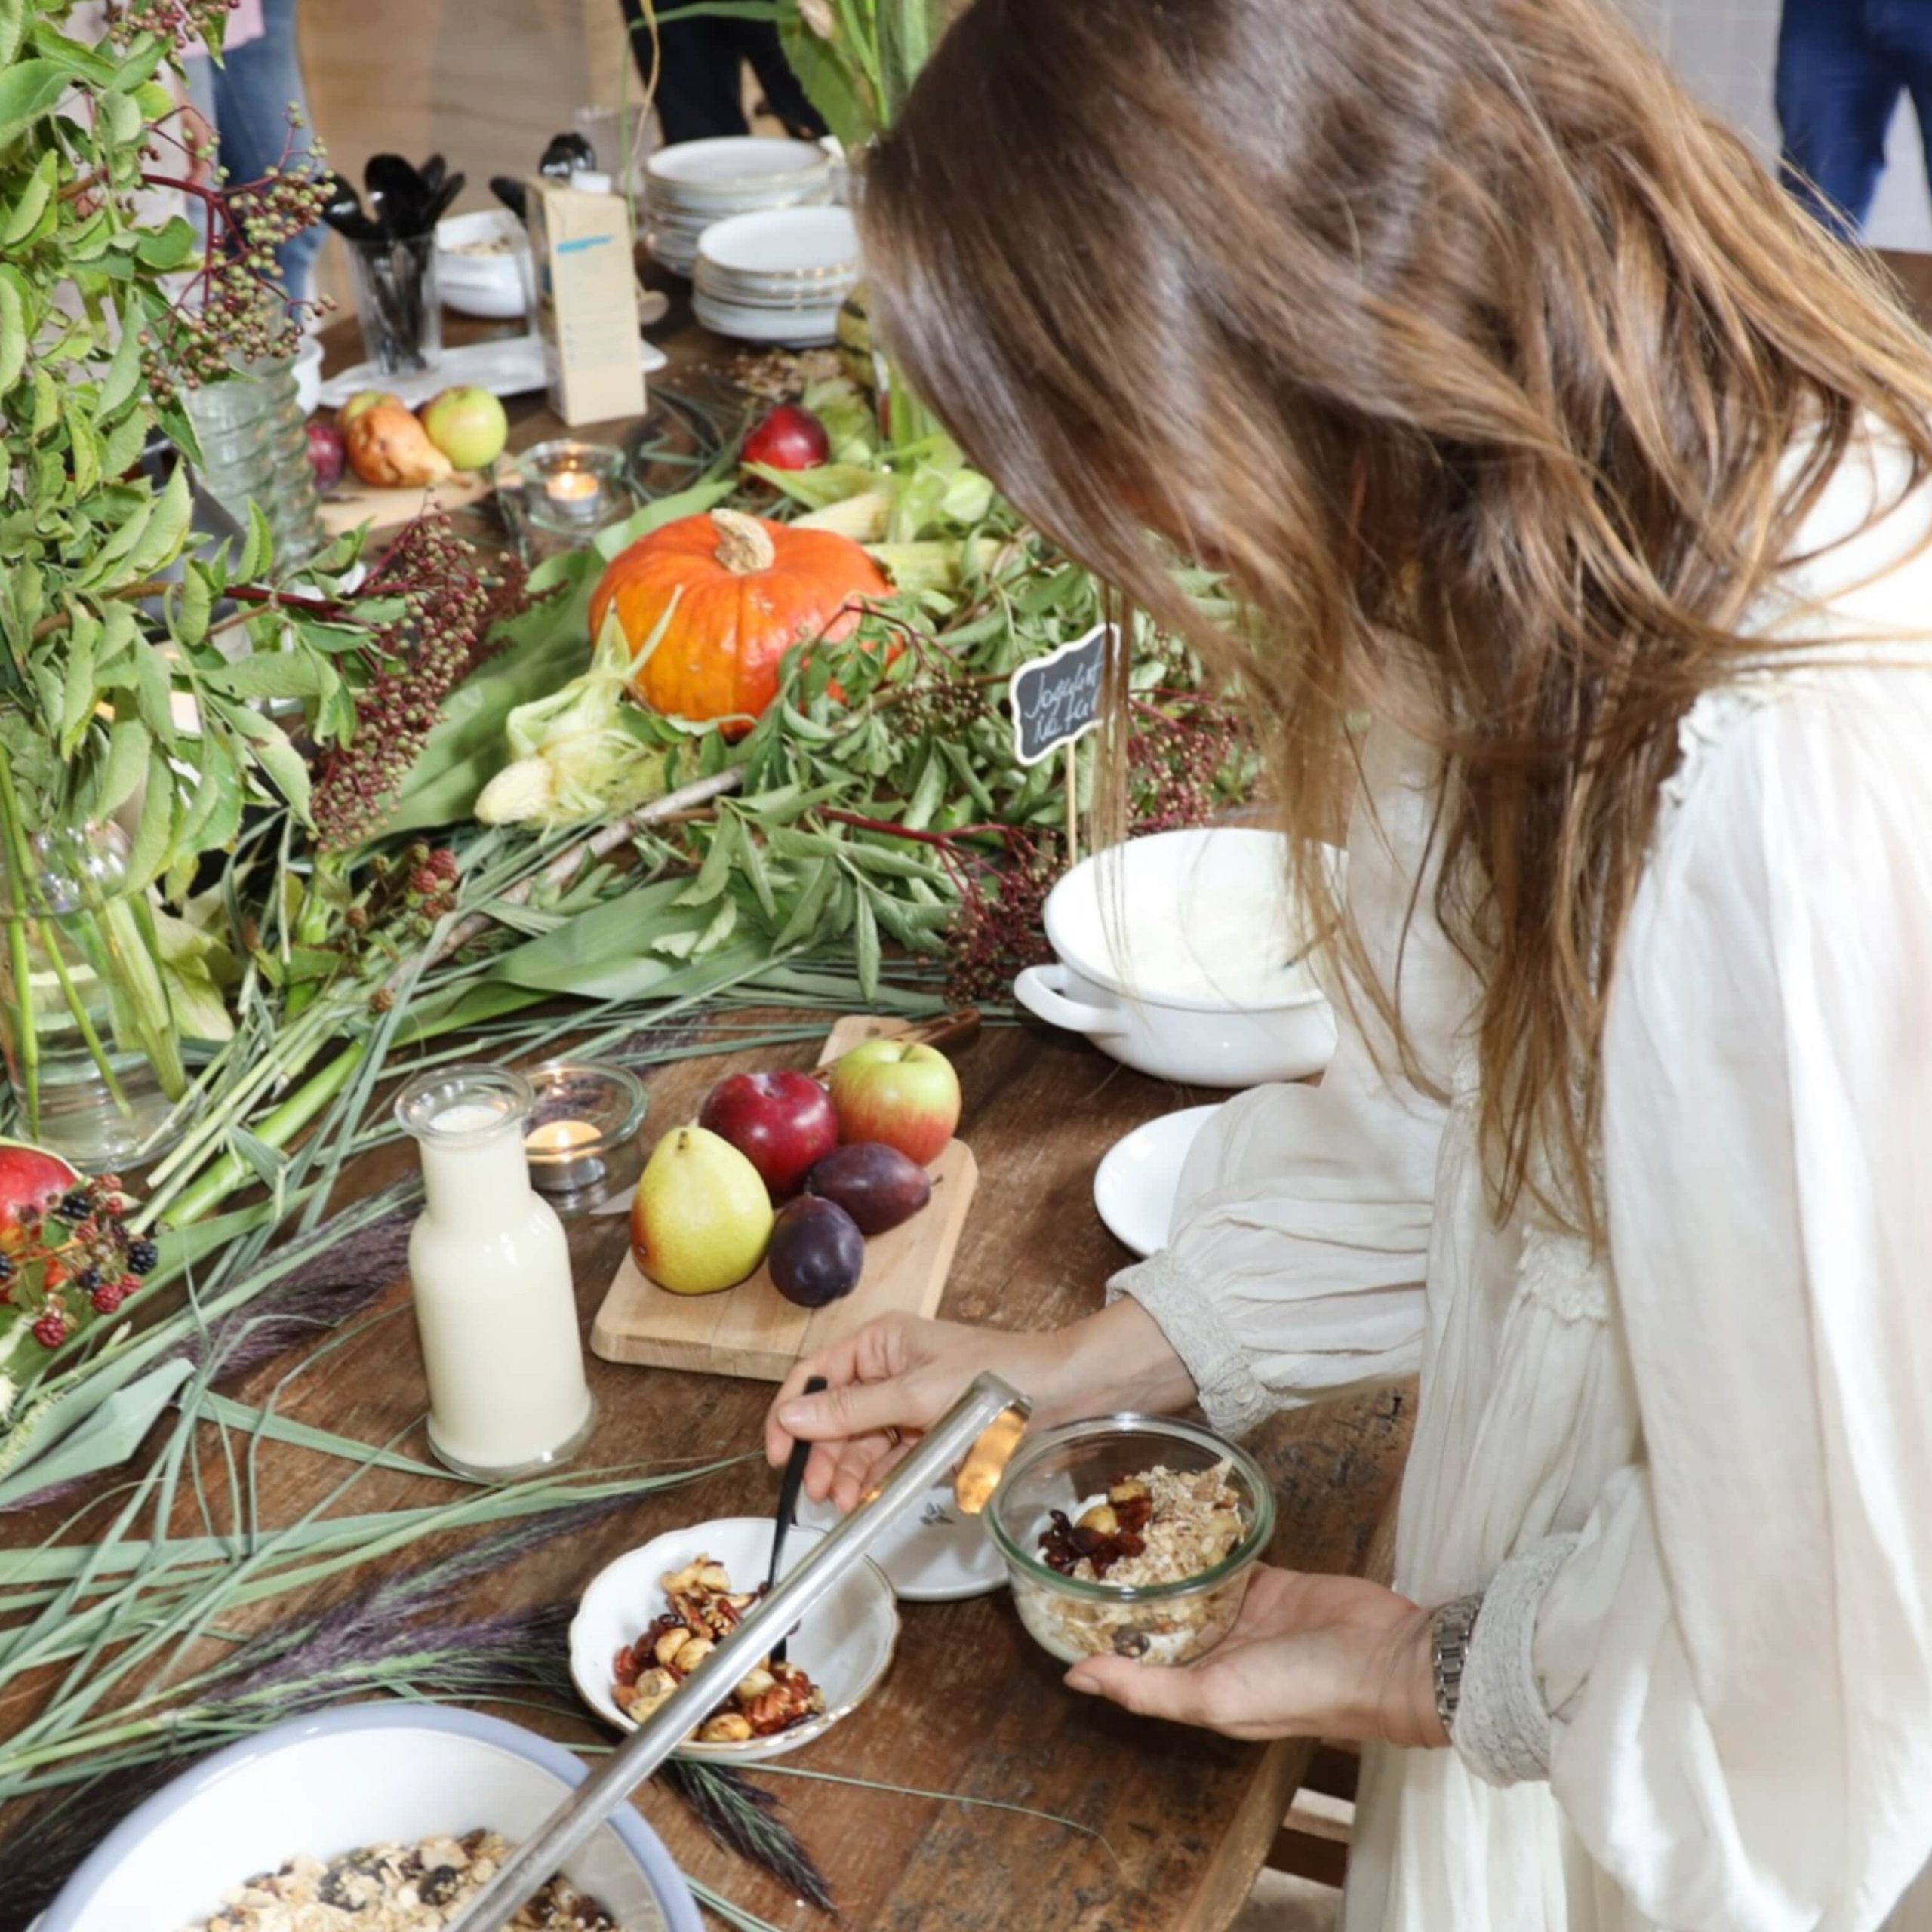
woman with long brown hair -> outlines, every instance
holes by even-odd
[[[1395,1585],[1266,1573],[1228,1644],[1186,1670],[1094,1660],[1068,1681],[1145,1712],[1254,1737],[1312,1733],[1370,1740],[1346,1923],[1361,1928],[1854,1927],[1932,1921],[1900,1904],[1932,1850],[1932,353],[1864,266],[1818,230],[1595,0],[975,0],[869,166],[862,214],[880,324],[912,382],[1027,515],[1235,681],[1269,722],[1281,806],[1311,900],[1328,892],[1317,843],[1353,802],[1347,897],[1332,951],[1344,1038],[1321,1087],[1258,1089],[1224,1107],[1190,1162],[1171,1247],[1115,1279],[1104,1312],[1047,1337],[892,1323],[806,1363],[774,1407],[771,1452],[815,1441],[809,1487],[851,1506],[894,1448],[987,1365],[1028,1386],[1046,1417],[1199,1402],[1220,1427],[1420,1367],[1422,1403],[1399,1519]],[[1170,577],[1177,553],[1224,568],[1250,613],[1237,637],[1208,626]]]

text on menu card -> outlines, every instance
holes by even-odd
[[[1023,665],[1014,672],[1010,685],[1016,756],[1023,765],[1035,765],[1063,745],[1070,744],[1100,724],[1104,671],[1112,627],[1103,624],[1047,656]]]

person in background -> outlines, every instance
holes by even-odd
[[[1887,132],[1901,96],[1909,96],[1916,112],[1932,173],[1932,0],[1784,0],[1778,31],[1774,100],[1782,137],[1782,161],[1788,185],[1830,229],[1849,241],[1862,232],[1884,165]]]
[[[190,100],[215,134],[217,165],[233,184],[255,180],[308,150],[312,139],[297,30],[297,0],[240,0],[230,14],[221,64],[203,55],[189,62]],[[324,240],[324,229],[316,225],[280,246],[277,252],[280,278],[291,300],[306,300],[315,257]],[[298,109],[304,125],[291,128],[291,107]]]
[[[796,138],[816,140],[827,131],[784,57],[777,28],[772,22],[721,17],[687,19],[658,27],[658,75],[655,102],[665,144],[714,137],[743,136],[749,131],[743,103],[743,68],[748,62],[764,96],[767,110]],[[648,84],[651,66],[651,30],[641,0],[622,0],[635,56]]]
[[[1229,1638],[1184,1669],[1088,1657],[1068,1689],[1230,1736],[1365,1740],[1343,1923],[1348,1932],[1923,1932],[1932,1920],[1932,352],[1869,264],[1804,214],[1734,132],[1697,106],[1604,0],[974,0],[869,158],[859,215],[877,325],[909,383],[1026,519],[1235,683],[1272,766],[1272,796],[1337,1004],[1341,1039],[1321,1084],[1257,1087],[1220,1106],[1186,1160],[1168,1246],[1112,1280],[1108,1306],[1051,1334],[888,1319],[799,1363],[768,1417],[768,1454],[811,1442],[805,1488],[848,1509],[983,1368],[1030,1393],[1036,1423],[1195,1405],[1232,1435],[1287,1407],[1420,1375],[1393,1583],[1259,1567]],[[1228,577],[1227,623],[1186,593],[1174,562],[1207,557]],[[1344,904],[1321,844],[1352,803]]]

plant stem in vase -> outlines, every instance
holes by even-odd
[[[26,832],[10,775],[0,764],[0,915],[7,942],[0,963],[0,1046],[27,1136],[89,1172],[134,1168],[162,1152],[185,1121],[189,1085],[175,1017],[158,960],[158,938],[145,900],[127,888],[127,839],[113,823]]]

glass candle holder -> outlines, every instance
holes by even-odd
[[[507,1069],[472,1066],[435,1070],[408,1084],[396,1101],[398,1121],[419,1143],[426,1204],[411,1232],[408,1260],[429,1396],[429,1442],[438,1458],[459,1473],[497,1481],[529,1474],[567,1460],[588,1436],[595,1415],[584,1371],[568,1244],[558,1214],[532,1188],[523,1136],[536,1099],[529,1082]]]
[[[577,546],[586,546],[603,527],[629,514],[635,503],[626,481],[624,452],[616,447],[561,438],[540,444],[523,453],[518,462],[523,482],[525,515],[535,528]]]
[[[561,1215],[586,1213],[602,1201],[616,1199],[635,1186],[643,1165],[639,1134],[647,1112],[647,1097],[640,1081],[621,1068],[558,1061],[537,1068],[528,1078],[535,1099],[525,1126],[525,1146],[532,1183]]]

